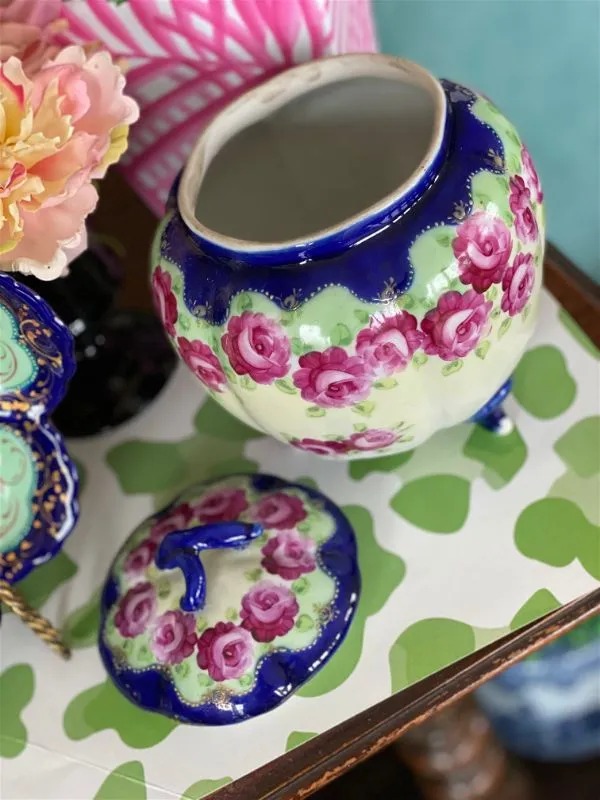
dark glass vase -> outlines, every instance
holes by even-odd
[[[162,390],[176,364],[176,358],[157,318],[150,312],[128,310],[119,308],[116,301],[124,270],[120,258],[113,249],[89,235],[89,248],[71,263],[68,275],[48,283],[29,276],[21,279],[41,295],[68,326],[75,339],[77,369],[66,396],[54,413],[53,420],[66,437],[81,437],[93,435],[120,425],[141,412]]]

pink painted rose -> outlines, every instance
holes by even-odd
[[[493,304],[472,289],[463,294],[455,291],[447,292],[440,297],[436,308],[426,313],[421,325],[425,338],[424,349],[427,354],[436,355],[446,361],[451,361],[464,357],[473,350],[489,329],[489,317]]]
[[[261,564],[270,574],[275,574],[287,580],[295,580],[303,574],[314,571],[316,567],[315,550],[315,544],[311,539],[303,537],[300,533],[294,530],[282,531],[268,541],[261,550],[263,557]]]
[[[348,450],[348,441],[338,441],[320,440],[306,437],[302,439],[291,439],[290,444],[298,449],[324,456],[333,456],[345,454]]]
[[[531,200],[531,193],[522,177],[518,175],[510,178],[510,186],[509,205],[514,214],[518,214],[530,206]]]
[[[121,598],[115,618],[115,625],[123,637],[132,638],[144,632],[154,616],[157,604],[155,590],[152,584],[147,581],[134,586]]]
[[[244,489],[224,488],[204,495],[202,499],[192,505],[193,517],[203,523],[207,523],[236,520],[248,507],[248,503]]]
[[[543,200],[543,193],[539,177],[527,148],[523,144],[521,152],[521,156],[525,181],[533,194],[533,198],[537,203],[541,203]]]
[[[127,555],[124,565],[124,570],[129,574],[134,575],[142,572],[153,562],[157,547],[157,543],[151,537],[144,540]]]
[[[81,46],[63,48],[30,79],[25,73],[19,59],[12,57],[0,63],[0,106],[2,113],[0,146],[0,270],[16,270],[49,280],[62,274],[70,258],[82,244],[85,233],[85,219],[97,203],[97,192],[91,180],[103,177],[109,165],[117,161],[126,148],[129,125],[138,118],[138,105],[123,93],[125,81],[120,69],[105,50],[88,57]]]
[[[536,242],[538,235],[538,228],[536,219],[531,206],[527,206],[526,208],[515,215],[515,229],[520,240],[524,242]]]
[[[240,614],[242,621],[242,627],[250,632],[255,640],[263,643],[270,642],[277,637],[285,635],[292,629],[299,607],[294,595],[288,587],[278,585],[268,580],[263,580],[250,589],[242,599],[242,607]]]
[[[463,222],[457,229],[457,235],[453,242],[453,251],[458,262],[461,283],[470,284],[476,292],[483,293],[494,283],[500,283],[511,253],[512,241],[510,231],[500,218],[485,211],[477,211]]]
[[[172,290],[172,278],[170,274],[157,265],[152,275],[151,284],[153,299],[156,310],[165,330],[169,336],[175,337],[175,324],[178,318],[177,300]]]
[[[195,618],[192,614],[186,614],[179,610],[170,610],[158,617],[153,626],[150,644],[150,648],[159,662],[169,664],[177,664],[192,654],[196,643]]]
[[[323,407],[334,407],[339,408],[352,405],[368,396],[371,389],[371,374],[362,358],[348,355],[342,347],[331,347],[322,352],[313,351],[301,356],[298,361],[300,369],[293,373],[294,384],[301,390],[302,398]]]
[[[167,534],[175,531],[186,530],[193,516],[193,512],[191,507],[188,503],[184,503],[171,509],[168,513],[153,524],[150,533],[150,539],[158,545]]]
[[[58,18],[61,12],[62,0],[0,0],[0,62],[6,61],[12,56],[19,58],[27,75],[32,78],[45,62],[55,57],[61,46],[56,43],[55,38],[66,26],[66,21]]]
[[[373,429],[362,432],[353,434],[350,438],[350,445],[351,449],[363,451],[374,450],[390,446],[398,440],[398,435],[392,431],[381,429]]]
[[[291,352],[289,340],[282,326],[261,313],[244,311],[241,316],[234,316],[228,321],[227,331],[221,339],[223,348],[229,359],[231,365],[237,374],[242,375],[248,374],[253,380],[260,384],[270,384],[276,379],[284,377],[288,373]]]
[[[356,344],[356,351],[376,374],[390,375],[405,368],[422,341],[422,333],[418,330],[416,317],[403,310],[391,317],[385,317],[381,319],[372,319],[370,327],[362,330],[358,333]]]
[[[210,347],[201,341],[197,340],[191,341],[183,337],[178,337],[177,342],[179,352],[183,360],[194,373],[207,388],[220,393],[226,385],[226,378],[220,363],[216,356]]]
[[[501,303],[502,310],[509,313],[511,317],[521,312],[527,303],[532,293],[535,277],[533,258],[532,254],[517,253],[512,266],[505,273],[502,285],[504,292]]]
[[[254,645],[251,634],[244,628],[235,625],[231,622],[218,622],[215,627],[206,629],[197,642],[197,663],[200,668],[208,671],[211,678],[216,681],[240,678],[252,665]]]
[[[291,529],[307,517],[307,513],[302,502],[298,497],[281,492],[277,492],[264,497],[252,508],[251,513],[253,519],[270,529]]]

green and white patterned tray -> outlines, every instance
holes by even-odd
[[[598,352],[548,294],[544,296],[539,329],[515,376],[515,391],[507,406],[517,425],[509,440],[496,438],[468,424],[443,432],[413,453],[348,464],[324,461],[276,443],[247,428],[201,397],[198,382],[181,367],[156,404],[132,423],[111,434],[69,446],[79,464],[84,486],[80,524],[61,554],[20,584],[31,601],[62,626],[75,654],[65,665],[9,614],[3,620],[0,684],[0,746],[3,800],[108,798],[127,800],[170,798],[194,800],[282,755],[286,751],[510,631],[600,585],[600,437]],[[117,549],[137,523],[191,482],[244,469],[270,472],[288,479],[312,481],[344,509],[357,530],[363,589],[355,621],[344,644],[328,665],[294,697],[273,712],[237,726],[212,729],[187,727],[137,709],[119,695],[106,678],[95,647],[98,620],[96,592]]]

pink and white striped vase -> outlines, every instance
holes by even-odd
[[[121,160],[121,167],[129,183],[157,215],[161,215],[173,180],[189,154],[201,130],[221,108],[246,90],[294,64],[331,54],[377,50],[369,0],[71,0],[64,5],[63,16],[70,22],[64,43],[99,40],[116,56],[126,58],[128,65],[128,91],[141,104],[141,120],[131,129],[129,150]]]

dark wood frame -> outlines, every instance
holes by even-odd
[[[302,800],[387,746],[408,730],[469,693],[478,686],[592,616],[600,612],[600,589],[566,605],[518,631],[509,635],[349,719],[284,755],[215,792],[210,800]],[[118,174],[112,170],[103,183],[101,202],[93,221],[94,229],[116,238],[125,250],[128,269],[122,299],[127,307],[149,308],[147,256],[156,221],[144,205],[122,181]],[[600,347],[600,288],[551,244],[545,258],[545,285],[585,331],[595,344]]]

